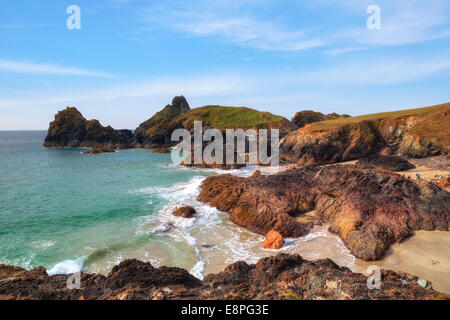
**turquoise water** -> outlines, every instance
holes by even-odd
[[[189,182],[192,178],[208,174],[197,171],[177,168],[170,165],[170,154],[152,154],[150,150],[122,150],[112,154],[90,155],[82,155],[83,149],[46,149],[42,145],[46,132],[0,132],[0,263],[17,265],[27,268],[42,266],[50,269],[65,261],[69,268],[74,263],[82,264],[89,257],[88,262],[110,251],[132,248],[141,244],[158,240],[154,233],[138,232],[142,222],[163,208],[169,201],[166,196],[157,191],[178,183]],[[156,192],[140,192],[153,187]]]
[[[150,262],[155,266],[167,265],[184,268],[200,278],[209,273],[222,271],[228,264],[238,261],[256,262],[262,257],[278,253],[278,251],[262,249],[263,237],[238,227],[229,221],[227,214],[196,200],[201,182],[209,175],[227,173],[248,177],[257,168],[253,167],[227,171],[189,168],[173,165],[169,154],[152,154],[150,150],[123,150],[113,153],[94,155],[82,155],[84,149],[46,149],[42,145],[46,132],[0,132],[0,263],[21,266],[27,269],[43,265],[50,274],[71,273],[80,270],[107,274],[113,266],[125,259],[132,258]],[[321,230],[302,238],[290,239],[281,251],[289,253],[300,253],[307,259],[332,258],[339,263],[351,267],[355,260],[340,239],[329,236]],[[173,216],[173,209],[190,204],[197,212],[192,220]]]

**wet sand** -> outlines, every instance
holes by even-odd
[[[374,262],[367,262],[357,259],[352,270],[356,272],[365,273],[369,265],[377,265],[384,269],[407,272],[426,280],[431,281],[435,290],[450,294],[450,232],[442,231],[417,231],[415,235],[401,243],[394,244],[382,260]]]

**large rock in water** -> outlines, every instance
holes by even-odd
[[[294,168],[275,175],[244,178],[228,175],[208,177],[202,184],[198,199],[223,211],[229,212],[231,221],[254,232],[264,235],[272,229],[279,232],[283,237],[299,237],[307,234],[310,226],[298,223],[293,217],[314,210],[322,223],[330,225],[329,230],[339,235],[355,257],[370,261],[379,259],[394,242],[400,241],[412,235],[415,230],[449,230],[450,220],[450,193],[433,184],[422,181],[415,182],[394,173],[381,172],[350,166],[335,166]]]
[[[189,104],[188,103],[184,96],[176,96],[173,100],[171,105],[167,105],[164,109],[155,114],[152,118],[140,124],[140,126],[135,130],[134,141],[135,147],[148,148],[158,148],[164,145],[168,146],[172,144],[171,139],[171,135],[174,130],[182,127],[181,123],[173,123],[172,121],[178,116],[185,113],[190,110]]]
[[[68,107],[55,115],[55,121],[50,123],[48,133],[45,139],[44,146],[61,148],[66,147],[86,147],[111,146],[116,149],[129,148],[132,146],[133,133],[129,130],[116,130],[109,126],[103,127],[98,120],[86,120],[76,108],[72,107]]]
[[[115,266],[106,277],[99,274],[81,274],[81,290],[69,290],[66,285],[69,275],[60,275],[48,276],[43,268],[39,272],[35,270],[29,271],[19,268],[11,273],[10,267],[0,265],[0,299],[20,300],[132,300],[191,299],[195,300],[218,299],[222,300],[237,299],[260,300],[301,299],[305,300],[312,299],[419,299],[424,300],[449,299],[449,296],[421,286],[423,280],[406,273],[381,270],[382,284],[380,290],[371,290],[367,288],[367,275],[352,273],[349,269],[337,266],[333,261],[327,259],[310,262],[297,255],[280,254],[276,256],[261,259],[254,266],[241,261],[230,265],[222,272],[209,275],[202,281],[189,274],[186,270],[172,267],[155,268],[151,264],[135,260],[126,260]]]

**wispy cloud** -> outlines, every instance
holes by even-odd
[[[43,28],[59,26],[56,24],[11,24],[9,25],[0,25],[0,29],[17,29],[34,28]]]
[[[222,42],[249,48],[271,51],[284,51],[291,52],[300,51],[325,45],[322,40],[310,36],[306,30],[290,29],[285,26],[266,20],[262,20],[254,15],[241,13],[239,9],[239,2],[233,1],[228,2],[208,1],[195,1],[195,4],[182,2],[173,2],[155,5],[141,11],[142,20],[153,27],[157,26],[174,30],[192,36],[203,37]]]
[[[450,14],[450,2],[446,0],[430,0],[426,1],[418,0],[379,0],[375,2],[372,0],[343,0],[339,2],[327,0],[319,0],[318,4],[343,10],[343,15],[353,16],[359,12],[362,13],[369,5],[376,4],[381,8],[381,30],[367,30],[365,23],[361,23],[357,26],[345,26],[335,33],[332,34],[335,39],[339,41],[344,41],[348,40],[365,45],[382,46],[392,46],[405,45],[425,42],[450,37]]]
[[[54,89],[51,93],[41,92],[22,92],[17,95],[17,99],[11,98],[0,98],[0,107],[15,107],[24,106],[32,104],[54,104],[67,105],[74,104],[85,101],[110,101],[120,99],[132,99],[136,98],[170,96],[178,94],[184,94],[192,97],[222,95],[232,95],[244,92],[251,89],[251,84],[247,82],[239,75],[223,74],[222,75],[190,76],[181,76],[161,78],[132,83],[125,83],[106,88],[97,88],[89,90],[71,90],[71,92],[62,92]]]
[[[114,76],[104,72],[100,71],[86,69],[82,68],[72,67],[66,67],[53,64],[40,64],[32,63],[24,61],[16,61],[0,59],[0,72],[5,72],[25,74],[53,75],[75,76],[96,77],[110,78],[114,77]]]

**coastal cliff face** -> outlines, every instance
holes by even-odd
[[[411,158],[420,158],[442,154],[448,154],[450,147],[450,103],[437,106],[419,109],[357,117],[345,118],[319,122],[308,125],[289,134],[282,141],[280,147],[280,159],[290,162],[296,162],[302,165],[318,165],[359,159],[378,152],[384,147],[388,147],[403,156]]]
[[[37,268],[29,271],[19,268],[0,265],[0,300],[151,300],[184,299],[198,300],[213,299],[230,299],[237,300],[244,299],[273,300],[312,300],[335,299],[345,300],[356,299],[404,299],[433,300],[450,299],[447,295],[434,291],[428,282],[406,273],[381,270],[381,289],[367,289],[367,276],[352,272],[346,268],[337,266],[334,262],[328,259],[310,262],[297,255],[278,254],[279,255],[262,259],[253,266],[243,262],[237,262],[228,266],[222,273],[209,275],[202,281],[192,276],[185,270],[172,267],[155,268],[151,264],[135,260],[126,260],[115,266],[107,276],[96,274],[81,274],[81,290],[69,290],[66,285],[69,275],[60,275],[48,276],[44,268]]]
[[[174,130],[183,127],[179,121],[172,121],[177,117],[189,111],[190,109],[189,105],[184,96],[176,96],[173,100],[171,105],[167,105],[164,109],[155,114],[152,118],[144,122],[135,130],[134,145],[139,148],[157,148],[171,144],[171,135]]]
[[[390,245],[411,236],[415,230],[439,230],[448,231],[450,223],[450,193],[433,184],[424,181],[414,182],[397,174],[382,172],[357,167],[333,165],[335,166],[294,168],[278,174],[269,176],[254,176],[247,178],[225,175],[209,177],[202,184],[198,200],[206,203],[230,214],[230,219],[238,225],[263,235],[272,230],[279,232],[283,237],[299,237],[307,234],[311,225],[298,223],[294,218],[314,209],[322,224],[329,224],[329,231],[339,235],[353,255],[364,260],[371,261],[381,258]]]
[[[116,130],[109,126],[103,127],[98,120],[86,120],[76,108],[68,107],[56,115],[54,121],[50,123],[48,133],[45,139],[44,146],[60,148],[65,147],[82,147],[111,146],[117,149],[127,148],[131,147],[133,135],[130,130]]]

